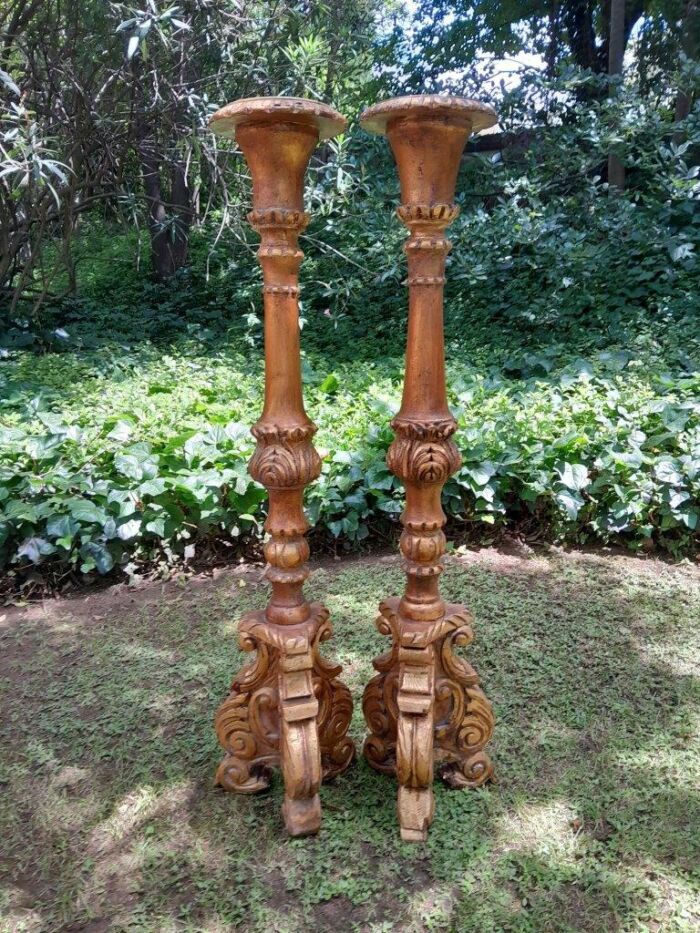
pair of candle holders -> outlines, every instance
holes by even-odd
[[[424,841],[435,810],[432,786],[435,768],[451,788],[478,787],[492,776],[493,766],[484,749],[493,732],[494,715],[473,668],[452,650],[472,643],[472,614],[463,606],[444,603],[438,585],[446,545],[441,497],[442,486],[461,463],[452,436],[458,426],[447,405],[444,362],[443,295],[446,256],[451,246],[444,233],[459,211],[453,200],[460,159],[470,133],[496,123],[492,108],[464,98],[425,95],[396,98],[368,108],[359,119],[365,130],[388,136],[398,168],[402,196],[397,215],[407,228],[409,307],[405,379],[401,408],[391,424],[395,434],[386,459],[390,470],[405,484],[406,500],[400,544],[407,579],[404,595],[383,601],[376,626],[391,642],[391,649],[373,661],[377,673],[364,690],[363,710],[369,731],[363,753],[371,768],[397,777],[399,830],[405,841]],[[251,431],[258,444],[249,465],[250,475],[268,490],[269,504],[264,550],[272,593],[266,610],[246,614],[239,623],[240,646],[256,656],[236,678],[215,719],[217,736],[226,753],[215,779],[226,790],[252,794],[269,787],[273,767],[280,766],[284,781],[283,819],[292,837],[316,833],[321,823],[320,784],[341,774],[354,760],[355,748],[347,733],[352,713],[351,692],[338,678],[342,670],[322,657],[320,645],[333,634],[326,607],[306,600],[302,587],[308,576],[307,523],[303,509],[303,488],[319,476],[322,462],[312,443],[315,427],[305,412],[302,394],[298,308],[299,235],[309,222],[303,206],[304,174],[316,146],[346,129],[346,120],[331,107],[308,100],[275,97],[239,100],[222,108],[210,119],[213,132],[238,141],[253,178],[253,209],[247,217],[262,238],[258,254],[263,273],[265,362],[265,395],[262,415]]]

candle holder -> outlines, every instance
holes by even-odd
[[[496,114],[489,106],[459,97],[409,96],[382,102],[366,110],[359,121],[367,131],[387,135],[396,160],[401,188],[401,204],[396,212],[410,232],[404,247],[408,257],[409,312],[405,378],[401,408],[391,425],[396,435],[386,456],[389,469],[405,483],[406,497],[400,548],[405,559],[406,585],[403,597],[384,600],[376,624],[379,632],[392,638],[392,649],[373,662],[378,674],[366,686],[362,707],[370,732],[363,750],[368,763],[378,771],[396,774],[399,783],[398,813],[402,838],[407,841],[425,841],[434,810],[432,783],[435,764],[443,780],[452,787],[476,787],[491,778],[494,768],[484,748],[493,733],[494,715],[473,668],[453,653],[453,647],[472,643],[472,614],[462,605],[447,605],[440,596],[438,584],[446,545],[441,497],[442,486],[462,462],[452,437],[458,426],[447,405],[444,362],[443,295],[446,256],[451,246],[443,233],[459,212],[453,200],[460,159],[471,131],[494,125]]]
[[[346,735],[352,712],[351,692],[336,678],[342,670],[323,659],[318,648],[332,633],[328,610],[318,603],[308,604],[303,592],[309,549],[305,534],[309,527],[303,509],[303,489],[321,473],[321,461],[311,441],[316,429],[304,410],[301,379],[297,274],[303,257],[297,238],[310,219],[303,209],[303,180],[310,157],[320,140],[335,136],[346,127],[346,120],[329,106],[295,98],[253,98],[233,102],[216,112],[209,123],[214,133],[236,138],[252,174],[254,206],[247,219],[262,237],[258,255],[264,279],[265,398],[262,415],[251,431],[258,444],[248,467],[252,477],[267,488],[269,504],[264,551],[272,594],[265,610],[246,614],[238,623],[241,648],[258,653],[254,661],[240,672],[214,720],[217,736],[226,753],[216,773],[216,782],[227,790],[253,794],[269,787],[273,766],[281,766],[285,789],[282,811],[287,830],[293,837],[317,832],[321,818],[319,791],[321,781],[332,778],[348,768],[354,756],[354,745]]]

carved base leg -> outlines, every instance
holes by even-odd
[[[282,811],[288,832],[294,837],[315,833],[320,825],[321,811],[318,791],[321,781],[331,779],[348,767],[354,758],[354,745],[346,735],[353,709],[349,690],[336,679],[341,670],[321,657],[318,645],[332,634],[327,609],[312,603],[310,619],[301,623],[285,626],[269,622],[263,612],[251,613],[242,619],[239,628],[240,646],[247,651],[257,651],[257,657],[233,682],[230,693],[216,715],[215,723],[218,739],[227,752],[217,771],[216,782],[225,789],[245,793],[254,793],[269,788],[273,766],[280,766],[284,775],[285,795]]]
[[[381,605],[376,628],[393,639],[392,649],[374,661],[374,666],[379,672],[366,687],[363,699],[363,711],[370,730],[364,749],[366,760],[377,771],[396,774],[399,783],[398,810],[402,838],[407,841],[424,841],[433,816],[432,782],[434,764],[445,783],[454,788],[477,787],[493,777],[493,766],[484,749],[491,737],[494,725],[493,713],[473,668],[453,653],[453,646],[467,646],[473,639],[471,614],[463,607],[449,604],[443,617],[432,622],[416,622],[400,616],[398,599],[391,599]]]
[[[424,841],[427,837],[427,830],[433,818],[434,802],[432,787],[433,775],[433,760],[432,751],[434,724],[434,654],[432,645],[421,647],[410,645],[405,637],[400,638],[398,654],[399,670],[397,700],[398,713],[396,751],[396,772],[399,783],[398,810],[401,835],[405,841]]]

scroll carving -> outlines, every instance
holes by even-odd
[[[341,773],[352,762],[354,747],[347,733],[352,714],[352,701],[349,689],[337,679],[342,668],[331,664],[321,655],[320,644],[333,635],[328,611],[319,604],[312,604],[310,620],[300,626],[289,626],[289,633],[281,626],[271,627],[265,620],[264,612],[252,613],[242,618],[239,624],[239,642],[243,650],[256,653],[255,659],[243,669],[233,682],[229,695],[217,712],[215,723],[217,736],[226,754],[217,771],[216,782],[228,790],[251,793],[266,789],[270,783],[273,767],[282,764],[279,706],[287,703],[283,722],[303,723],[307,720],[317,720],[320,746],[321,774],[323,779],[330,779]],[[314,772],[314,756],[309,754],[308,744],[303,737],[304,727],[299,725],[301,754],[294,759],[305,765],[298,779],[292,774],[292,798],[297,787],[311,788],[318,782]]]

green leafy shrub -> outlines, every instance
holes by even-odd
[[[550,128],[518,155],[466,159],[459,187],[463,215],[455,222],[446,296],[446,329],[451,403],[459,419],[463,466],[444,488],[444,505],[456,535],[483,541],[508,528],[542,540],[615,542],[685,554],[697,545],[700,510],[700,327],[697,252],[700,236],[700,181],[688,155],[700,142],[700,126],[689,117],[687,145],[673,146],[668,123],[631,94],[583,109],[573,93],[575,78],[563,78]],[[252,443],[247,427],[259,412],[262,385],[259,271],[250,253],[255,238],[242,221],[247,195],[242,191],[234,231],[216,241],[210,229],[193,234],[192,265],[170,287],[144,283],[131,264],[136,234],[118,237],[97,224],[75,249],[79,264],[88,270],[79,299],[44,310],[42,339],[22,350],[33,339],[29,323],[8,336],[0,374],[3,404],[0,428],[0,564],[10,569],[56,564],[89,573],[187,558],[211,540],[227,544],[261,533],[265,494],[246,474]],[[301,271],[305,393],[324,456],[323,476],[308,491],[307,506],[318,531],[350,547],[393,531],[402,507],[401,488],[383,463],[392,436],[388,424],[399,403],[406,313],[403,231],[392,214],[399,188],[384,141],[350,135],[312,174],[308,193],[314,219],[302,243],[307,257]],[[622,109],[629,191],[611,198],[598,172],[609,146],[610,106]],[[527,85],[506,104],[504,122],[521,120]]]
[[[42,358],[53,377],[41,376],[45,394],[27,400],[17,382],[8,387],[14,422],[0,431],[1,555],[6,565],[58,561],[101,573],[157,556],[170,560],[189,555],[210,535],[228,542],[261,531],[265,491],[250,480],[245,467],[253,446],[247,428],[257,408],[261,383],[258,368],[236,354],[199,356],[183,348],[182,356],[165,358],[138,353],[115,369],[99,356],[90,375],[74,355]],[[452,401],[461,429],[456,437],[465,463],[444,489],[444,507],[459,529],[477,540],[499,528],[517,528],[540,538],[577,542],[622,540],[637,548],[652,542],[675,553],[688,549],[696,538],[700,511],[700,376],[653,373],[636,360],[603,352],[592,364],[577,360],[547,375],[516,379],[482,373],[457,361],[450,366]],[[308,408],[320,427],[318,443],[325,456],[322,477],[307,492],[311,521],[333,536],[354,544],[396,523],[402,507],[400,486],[383,463],[391,435],[387,422],[398,406],[401,358],[360,370],[339,364],[332,380],[306,363]],[[62,384],[80,389],[69,400],[55,388]],[[61,413],[52,409],[60,397]]]

